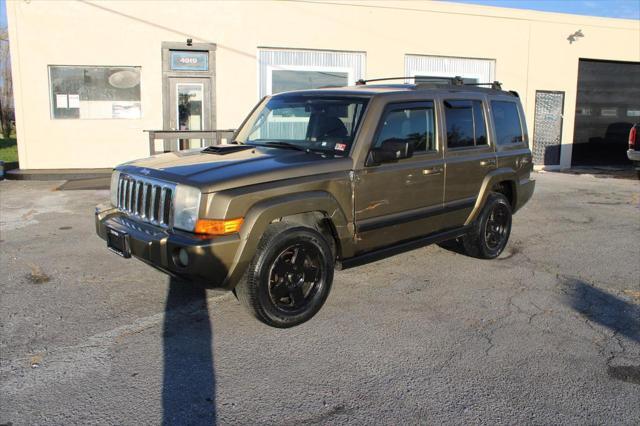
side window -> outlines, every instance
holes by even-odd
[[[487,145],[488,143],[486,125],[484,114],[481,101],[473,101],[474,120],[475,136],[475,141],[476,145]]]
[[[488,144],[486,125],[481,101],[475,100],[446,100],[444,102],[446,129],[447,127],[447,146],[450,148],[470,147],[484,145]]]
[[[500,145],[507,145],[513,143],[518,143],[524,141],[520,119],[518,112],[517,103],[506,101],[491,101],[492,113],[495,129],[497,144]]]
[[[386,140],[405,141],[412,143],[414,147],[414,152],[436,151],[435,115],[432,101],[415,107],[407,106],[400,106],[388,110],[384,115],[382,125],[377,138],[373,146],[375,148],[380,147]]]

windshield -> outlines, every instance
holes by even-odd
[[[270,146],[295,148],[316,151],[329,152],[339,155],[348,154],[356,132],[360,123],[367,100],[363,98],[349,98],[294,95],[274,97],[256,109],[239,132],[236,140],[241,143],[263,146]]]

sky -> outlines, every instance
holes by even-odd
[[[640,0],[447,0],[460,3],[470,3],[490,6],[505,7],[563,13],[615,18],[635,19],[640,20]]]
[[[492,6],[517,8],[538,10],[543,11],[575,14],[605,17],[633,19],[640,20],[640,0],[448,0],[453,2],[478,4]],[[6,14],[5,12],[6,0],[0,0],[0,27],[6,27]]]
[[[6,0],[0,0],[0,28],[5,28],[6,26]]]

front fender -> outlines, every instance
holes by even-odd
[[[342,248],[343,256],[349,256],[353,254],[353,235],[345,214],[334,197],[326,191],[310,191],[308,192],[296,193],[279,196],[258,202],[251,207],[245,217],[240,233],[240,244],[233,263],[231,266],[225,287],[230,288],[235,287],[253,258],[260,240],[267,227],[275,220],[287,216],[311,212],[320,212],[331,220]]]

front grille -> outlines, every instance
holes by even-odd
[[[122,174],[119,179],[117,191],[117,208],[128,215],[136,218],[142,221],[163,227],[169,227],[172,215],[173,196],[176,185],[160,181],[131,175]]]

